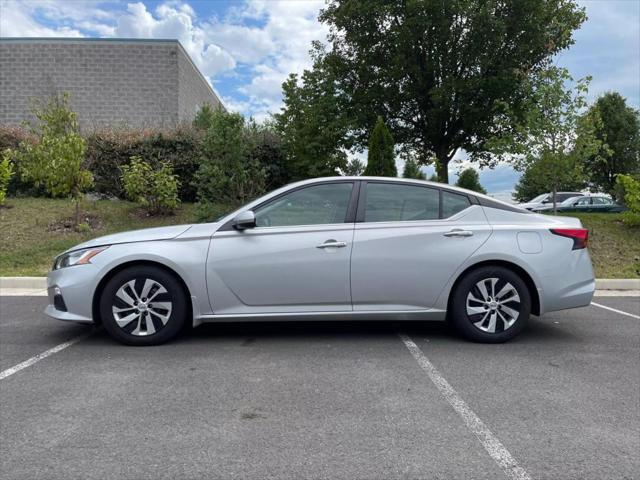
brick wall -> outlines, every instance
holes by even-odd
[[[0,41],[0,123],[17,124],[29,117],[29,103],[31,97],[46,97],[57,92],[70,91],[72,108],[78,113],[80,125],[84,130],[106,125],[116,126],[153,127],[173,126],[180,121],[192,121],[197,106],[207,101],[213,104],[220,103],[176,41],[55,40],[51,39],[16,40],[4,39]]]

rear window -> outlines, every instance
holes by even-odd
[[[443,218],[447,218],[452,216],[461,211],[469,207],[470,203],[469,199],[466,195],[458,194],[446,191],[442,191],[442,206]]]

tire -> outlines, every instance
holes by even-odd
[[[529,320],[531,309],[531,298],[528,288],[520,276],[507,268],[496,266],[481,267],[466,274],[456,286],[451,298],[449,312],[449,319],[454,328],[462,335],[469,340],[482,343],[502,343],[515,337],[525,328]]]
[[[175,276],[161,268],[145,265],[126,268],[112,277],[106,284],[101,293],[99,307],[102,323],[110,335],[120,342],[128,345],[141,346],[159,345],[176,337],[184,325],[188,311],[187,304],[187,297],[181,284]]]

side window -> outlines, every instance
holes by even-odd
[[[312,186],[293,191],[257,209],[255,213],[257,227],[268,227],[343,223],[346,219],[353,183],[332,183]]]
[[[442,204],[443,218],[448,218],[465,209],[470,206],[470,202],[467,196],[446,191],[442,191]]]
[[[591,203],[591,198],[589,197],[584,197],[577,201],[576,204],[577,205],[583,206],[588,205]]]
[[[381,222],[427,220],[439,219],[439,193],[437,189],[410,185],[375,183],[367,183],[366,188],[365,215],[364,222]]]
[[[576,194],[568,193],[564,193],[560,194],[556,194],[556,202],[559,203],[572,197],[577,196]]]
[[[610,204],[608,199],[606,199],[602,197],[593,197],[593,204],[596,205],[606,205]]]

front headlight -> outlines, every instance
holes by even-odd
[[[62,268],[90,263],[91,258],[92,258],[109,247],[107,246],[83,249],[70,252],[59,255],[54,261],[53,270],[61,269]]]

